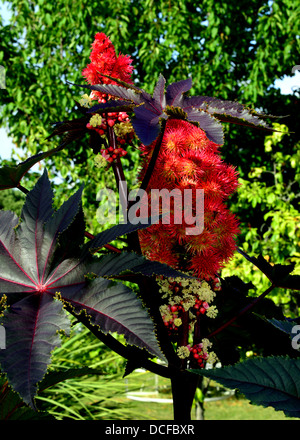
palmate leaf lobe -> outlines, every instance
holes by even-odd
[[[84,223],[81,199],[83,187],[78,190],[55,212],[52,206],[53,194],[46,169],[33,189],[28,193],[22,211],[20,221],[13,213],[0,211],[0,299],[6,297],[8,306],[0,319],[0,324],[5,326],[7,337],[7,349],[0,352],[1,369],[5,372],[9,381],[27,404],[34,407],[34,398],[38,383],[46,373],[53,348],[61,343],[57,333],[61,330],[68,330],[69,322],[62,304],[68,304],[78,318],[83,313],[89,318],[92,325],[97,325],[105,333],[113,331],[123,334],[129,344],[136,345],[155,356],[163,357],[156,340],[153,322],[140,300],[133,291],[121,283],[112,282],[102,277],[101,260],[95,265],[96,259],[92,254],[104,245],[120,236],[151,225],[151,218],[141,224],[121,224],[99,234],[84,245]],[[119,264],[117,274],[122,273],[129,269],[134,270],[134,266],[140,266],[139,273],[145,272],[147,276],[163,269],[151,262],[152,270],[148,267],[146,261],[131,256],[131,261],[125,259],[123,266]],[[88,281],[85,275],[89,273],[91,265],[97,273],[97,277]],[[109,274],[114,275],[111,265]]]
[[[160,132],[160,119],[168,117],[168,112],[165,110],[169,107],[177,107],[183,110],[184,114],[187,114],[187,120],[196,123],[203,130],[211,141],[217,144],[222,145],[224,141],[223,136],[223,128],[220,122],[229,122],[255,128],[274,131],[264,120],[268,115],[258,113],[237,102],[227,101],[212,97],[204,96],[193,96],[189,97],[184,94],[192,88],[192,79],[190,78],[173,83],[167,86],[166,91],[165,90],[166,79],[160,74],[154,89],[152,96],[145,91],[128,84],[121,81],[115,81],[121,85],[107,84],[85,85],[73,84],[73,85],[108,94],[115,98],[123,100],[120,105],[125,105],[126,102],[133,104],[130,109],[134,111],[134,116],[131,122],[137,136],[144,145],[149,145],[156,139]],[[99,104],[88,110],[90,113],[104,109],[106,104]],[[104,75],[113,80],[110,76]]]

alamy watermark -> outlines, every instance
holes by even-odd
[[[0,89],[6,89],[6,72],[4,66],[0,65]]]
[[[186,235],[198,235],[202,233],[204,228],[204,190],[199,188],[195,189],[187,189],[181,190],[177,188],[171,190],[165,189],[151,189],[149,193],[142,189],[136,189],[128,192],[126,182],[121,181],[119,188],[119,199],[118,203],[115,192],[108,188],[101,189],[97,194],[96,201],[103,201],[96,214],[97,221],[101,224],[110,223],[117,224],[117,213],[119,213],[118,224],[147,224],[150,217],[152,225],[160,223],[160,214],[162,224],[180,224],[189,225],[186,228]]]
[[[6,349],[6,331],[4,326],[0,325],[0,350],[2,349]]]
[[[300,348],[300,325],[294,325],[291,332],[292,340],[292,348],[296,350],[299,350]],[[293,336],[294,335],[296,336]]]
[[[293,66],[292,71],[293,75],[296,71],[300,71],[300,65],[295,65],[296,66]]]

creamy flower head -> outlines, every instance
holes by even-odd
[[[127,135],[125,134],[130,133],[133,131],[133,127],[130,122],[126,122],[128,121],[114,125],[114,127],[113,128],[116,135],[121,137]]]
[[[102,168],[106,166],[108,162],[107,161],[101,154],[97,154],[94,158],[94,162],[96,167],[98,168]]]
[[[96,127],[101,125],[102,123],[102,117],[98,114],[93,115],[90,119],[89,122],[92,127]]]
[[[211,318],[215,318],[217,316],[218,312],[217,308],[215,307],[217,306],[210,306],[207,310],[206,315],[207,313],[207,316]]]
[[[178,327],[181,325],[182,325],[182,321],[181,318],[175,318],[174,323],[175,326]]]
[[[213,345],[212,344],[207,338],[204,338],[201,342],[203,351],[206,352],[208,348],[209,348]]]
[[[89,107],[93,105],[93,101],[91,97],[86,94],[84,94],[79,101],[79,104],[83,107],[89,108]]]
[[[189,357],[190,353],[190,351],[188,347],[186,346],[179,346],[177,350],[177,354],[179,358],[184,359],[188,357]]]

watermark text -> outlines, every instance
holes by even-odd
[[[189,188],[182,190],[175,188],[171,190],[165,189],[151,189],[149,193],[142,189],[135,189],[128,192],[126,182],[119,182],[119,200],[117,203],[117,198],[115,193],[112,189],[106,188],[101,189],[97,194],[96,200],[102,202],[96,213],[97,221],[101,224],[109,223],[113,224],[117,224],[117,213],[119,214],[118,219],[119,224],[146,224],[151,219],[153,224],[158,224],[160,221],[159,217],[161,214],[161,220],[162,224],[184,224],[186,228],[186,235],[199,235],[203,232],[204,226],[204,190],[198,188],[194,190]]]
[[[0,325],[0,350],[2,349],[6,349],[6,331],[4,326]]]
[[[300,325],[294,325],[291,332],[292,340],[292,348],[296,350],[300,349]]]

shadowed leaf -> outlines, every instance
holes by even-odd
[[[232,389],[238,388],[252,403],[266,407],[271,406],[276,410],[283,411],[287,417],[300,417],[300,359],[295,359],[284,357],[269,357],[263,358],[250,359],[234,365],[222,368],[217,368],[210,370],[193,370],[194,372],[210,378],[223,385]]]

